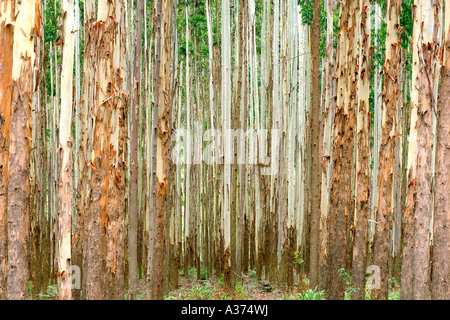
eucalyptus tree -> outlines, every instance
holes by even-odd
[[[71,280],[70,263],[72,260],[71,248],[72,214],[72,148],[73,144],[72,135],[73,91],[73,75],[75,42],[74,29],[74,4],[73,0],[64,0],[62,6],[63,10],[67,13],[63,16],[63,35],[64,41],[62,45],[61,103],[59,139],[60,155],[59,153],[60,163],[58,193],[58,291],[60,299],[71,300]]]
[[[441,81],[439,91],[438,135],[437,140],[436,190],[433,229],[433,251],[431,270],[431,299],[449,299],[449,278],[450,268],[448,263],[449,247],[450,241],[447,227],[449,220],[448,209],[450,205],[448,195],[450,171],[449,151],[450,149],[450,51],[450,1],[446,0],[445,3],[444,28],[443,32]]]
[[[23,2],[14,2],[15,24],[21,27],[14,29],[14,35],[11,92],[11,116],[10,121],[8,177],[8,195],[7,199],[8,207],[7,213],[8,221],[7,233],[8,241],[8,253],[7,298],[15,300],[28,298],[28,292],[29,257],[28,253],[29,243],[28,234],[30,226],[30,181],[29,177],[31,137],[32,124],[31,117],[33,90],[33,65],[35,57],[34,49],[35,23],[35,7],[33,1]]]
[[[3,69],[0,84],[0,116],[2,120],[0,123],[0,299],[3,300],[7,298],[7,285],[8,263],[7,257],[8,253],[7,213],[8,211],[8,178],[9,140],[11,121],[11,107],[12,103],[11,99],[12,87],[13,50],[14,32],[15,29],[11,23],[15,14],[15,1],[7,1],[4,5],[0,6],[0,63]]]

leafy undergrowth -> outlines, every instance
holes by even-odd
[[[210,280],[196,280],[196,269],[190,269],[187,278],[181,275],[179,279],[179,285],[177,289],[171,292],[164,297],[165,300],[320,300],[325,298],[324,292],[309,288],[309,282],[307,278],[295,276],[296,280],[294,284],[293,289],[289,294],[285,289],[275,283],[271,283],[265,280],[257,281],[255,272],[251,271],[247,274],[237,279],[235,287],[231,294],[227,294],[225,290],[223,276],[219,277],[213,275]]]
[[[196,280],[196,269],[190,269],[187,278],[180,274],[178,288],[172,291],[163,298],[166,300],[265,300],[327,300],[326,292],[317,288],[310,288],[309,284],[309,280],[305,275],[300,276],[294,275],[295,281],[292,291],[286,292],[285,288],[269,282],[265,280],[257,281],[255,272],[251,271],[237,280],[236,286],[230,295],[225,292],[223,276],[218,278],[214,275],[208,280]],[[400,300],[400,289],[398,281],[393,278],[389,280],[389,300]],[[352,294],[357,290],[350,285],[350,276],[341,270],[341,274],[346,279],[347,285],[345,296],[345,300],[350,300]],[[365,289],[365,300],[371,300],[371,291],[367,286]]]
[[[197,280],[197,273],[195,268],[191,268],[186,277],[180,272],[178,288],[167,294],[164,298],[166,300],[327,300],[326,292],[315,288],[310,288],[309,279],[304,275],[294,275],[295,280],[292,292],[286,292],[285,288],[277,285],[266,280],[257,280],[255,271],[251,271],[237,280],[236,285],[231,294],[227,294],[225,290],[223,275],[220,277],[213,275],[210,280],[206,280],[206,270],[201,270],[201,280]],[[33,298],[37,300],[54,300],[58,299],[58,290],[56,284],[51,284],[46,289]],[[398,280],[392,277],[389,281],[389,300],[400,300],[400,288]],[[347,286],[345,296],[345,300],[350,300],[352,295],[357,289],[351,286],[349,276],[343,269],[339,272],[346,280]],[[146,289],[147,283],[143,280],[138,283],[137,300],[146,300]],[[365,296],[366,300],[371,300],[371,290],[365,287]],[[29,283],[29,293],[31,298],[31,283]],[[127,300],[127,293],[123,298]]]

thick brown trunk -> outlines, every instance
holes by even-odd
[[[12,100],[9,153],[8,208],[8,262],[7,297],[14,300],[27,298],[28,294],[29,259],[28,251],[30,222],[29,218],[30,210],[30,182],[29,178],[31,135],[31,118],[33,83],[33,65],[34,54],[33,50],[35,6],[33,2],[16,3],[15,11],[16,23],[21,29],[15,28],[14,39],[12,78]]]
[[[89,186],[92,190],[87,202],[84,233],[86,238],[84,243],[85,253],[85,281],[86,299],[109,299],[113,294],[113,289],[110,284],[111,276],[108,270],[111,258],[108,254],[108,229],[115,214],[109,210],[110,196],[114,194],[111,183],[110,174],[112,167],[111,159],[114,154],[112,137],[111,132],[115,132],[111,125],[115,111],[116,102],[113,98],[116,90],[114,79],[114,48],[117,25],[114,20],[116,4],[103,0],[98,3],[98,21],[90,21],[90,36],[93,45],[91,49],[93,68],[92,88],[86,88],[92,96],[93,106],[92,115],[93,119],[92,150],[91,160],[87,160],[87,164],[91,169],[91,176],[89,180]]]
[[[351,179],[353,163],[354,132],[356,119],[354,106],[356,95],[356,81],[355,77],[356,59],[356,14],[358,5],[350,1],[341,4],[340,23],[338,38],[337,69],[338,80],[337,85],[337,98],[333,147],[333,167],[330,206],[330,262],[329,267],[330,299],[344,299],[345,285],[345,280],[341,273],[346,265],[346,257],[348,233],[348,221],[351,208]]]
[[[433,70],[438,48],[433,45],[436,43],[437,25],[432,17],[436,17],[437,10],[436,3],[426,2],[418,2],[414,10],[413,61],[413,85],[411,89],[411,112],[410,139],[408,161],[408,185],[404,220],[405,226],[402,273],[401,295],[403,299],[427,299],[431,298],[430,287],[430,248],[431,224],[430,217],[431,213],[432,185],[432,113],[436,111],[436,97],[434,97],[432,81],[435,77]]]

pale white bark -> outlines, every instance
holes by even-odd
[[[63,37],[61,79],[61,106],[59,136],[59,146],[62,153],[61,167],[58,186],[59,192],[59,197],[58,228],[59,232],[58,243],[58,290],[60,299],[71,300],[71,285],[70,276],[71,272],[69,270],[71,258],[71,220],[72,214],[71,191],[72,181],[71,177],[72,167],[72,140],[71,136],[72,130],[73,76],[74,54],[74,41],[75,39],[73,31],[74,23],[74,5],[73,0],[64,0],[62,4],[63,9],[66,13],[63,19]]]

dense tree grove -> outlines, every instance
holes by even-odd
[[[328,299],[449,299],[450,139],[450,0],[0,0],[0,299],[165,299],[181,297],[187,281],[207,281],[222,288],[216,298],[243,298],[243,281],[254,281],[268,292],[274,287],[288,299],[309,292]]]

